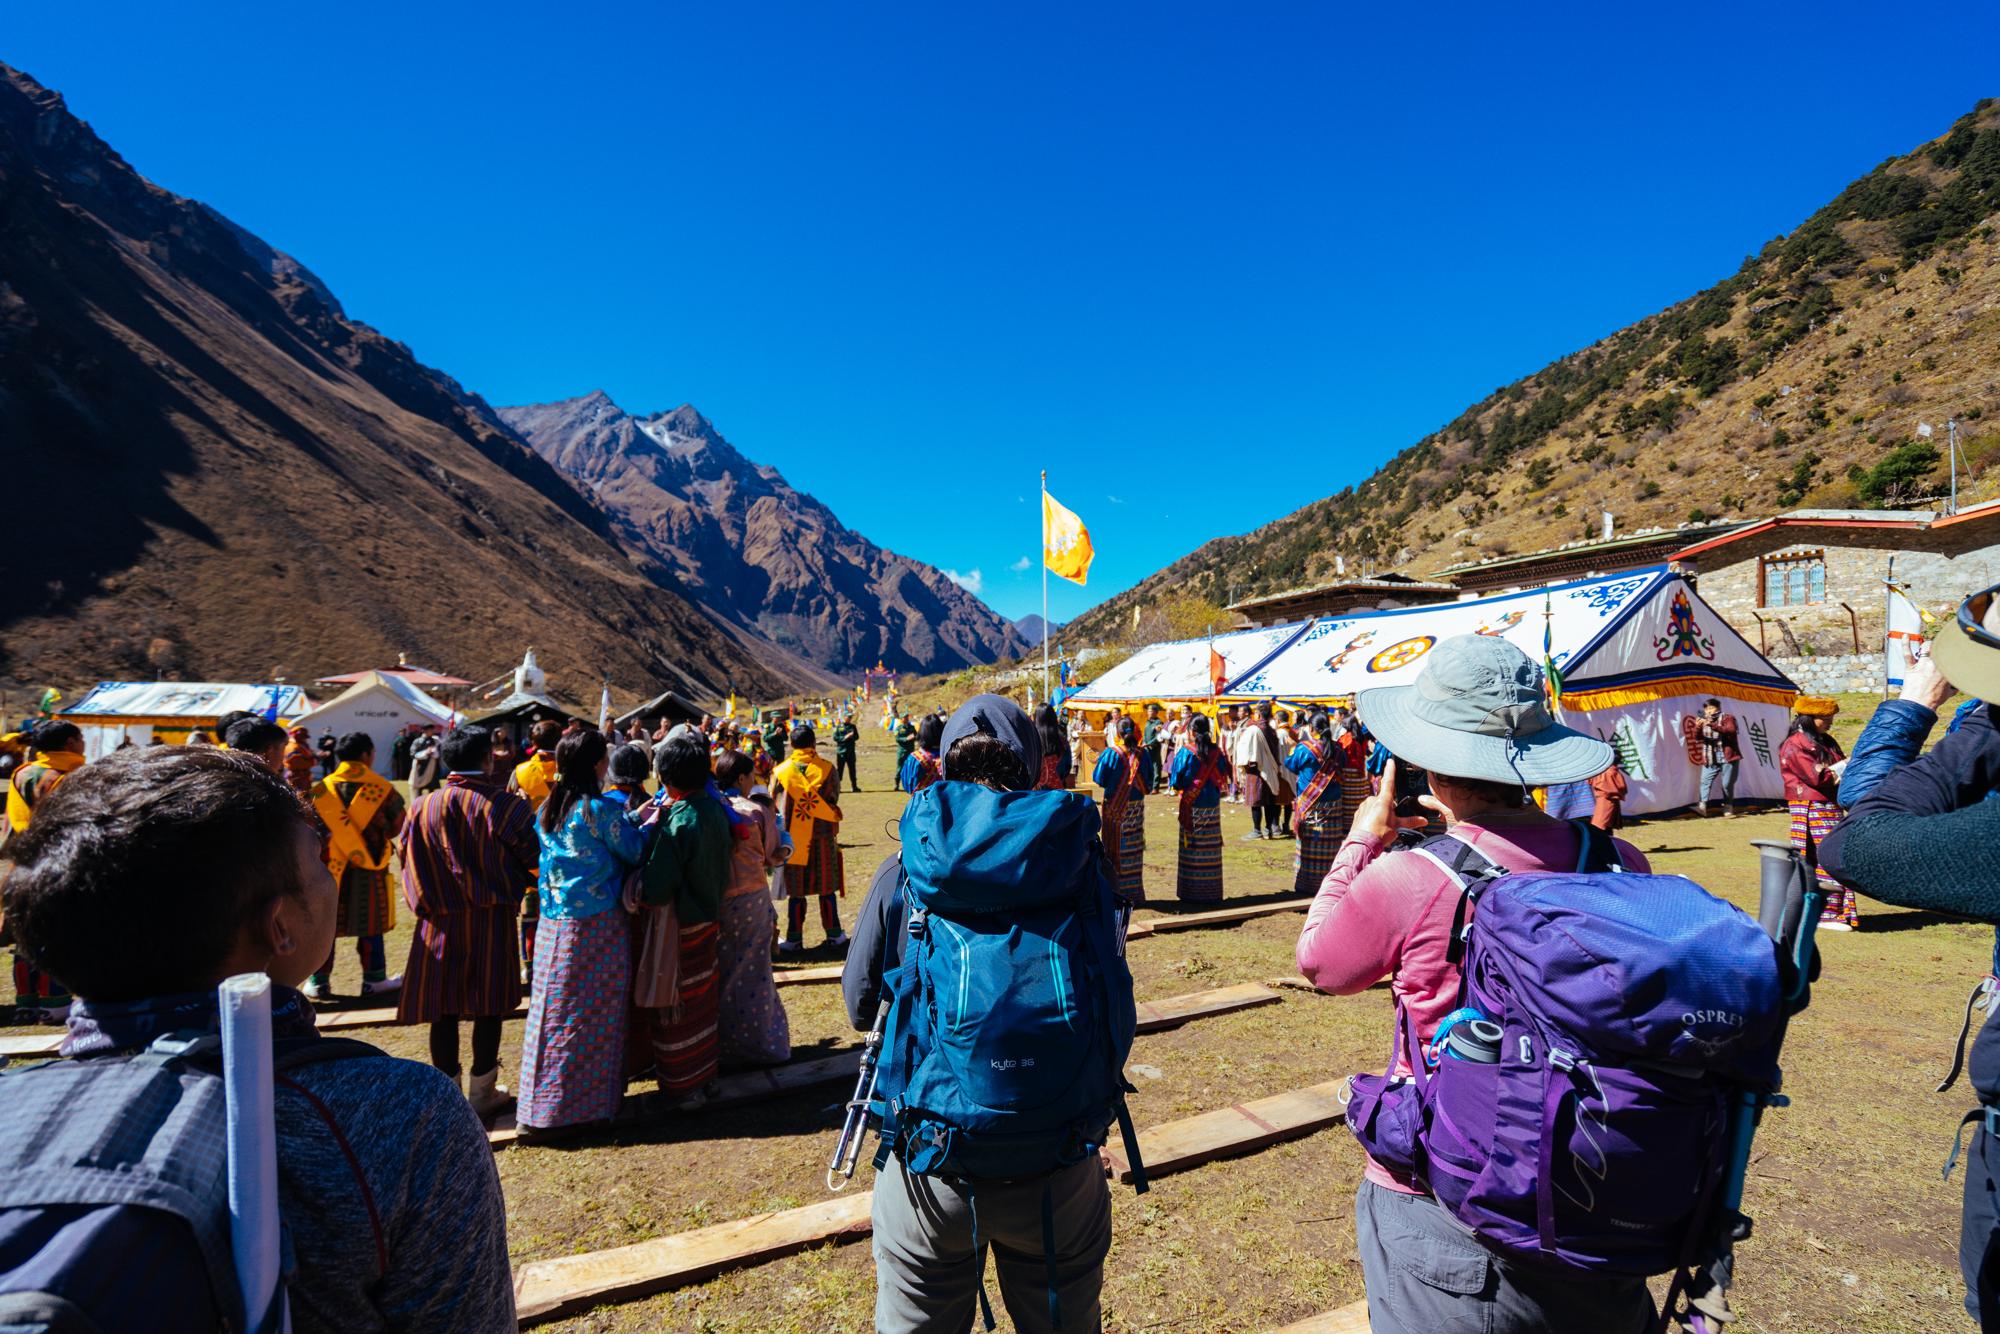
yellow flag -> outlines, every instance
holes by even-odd
[[[1088,531],[1079,517],[1058,502],[1044,490],[1042,496],[1044,515],[1044,559],[1047,570],[1079,585],[1086,585],[1088,570],[1095,556]]]

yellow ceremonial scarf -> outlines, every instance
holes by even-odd
[[[772,774],[772,783],[781,786],[792,800],[786,827],[794,848],[787,864],[803,866],[809,861],[813,821],[820,820],[837,823],[841,818],[840,810],[819,794],[826,779],[834,772],[834,766],[810,749],[794,749],[789,758],[775,768]]]
[[[513,774],[515,787],[538,810],[547,799],[557,772],[553,756],[537,751],[533,756],[515,767]]]
[[[8,783],[6,813],[12,830],[18,832],[27,828],[34,808],[21,793],[19,781],[39,767],[49,775],[36,783],[36,802],[47,796],[68,774],[85,763],[85,756],[66,751],[45,753],[12,776]]]
[[[315,785],[312,803],[330,833],[328,866],[337,884],[351,865],[378,872],[388,867],[393,846],[386,843],[379,860],[370,854],[364,832],[393,791],[391,784],[363,764],[342,760],[328,777]],[[351,802],[342,804],[334,785],[343,783],[357,785]]]

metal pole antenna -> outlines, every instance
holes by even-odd
[[[1950,458],[1951,488],[1949,512],[1954,515],[1958,512],[1956,456],[1956,422],[1954,417],[1948,420],[1948,447]]]
[[[1048,619],[1048,569],[1047,562],[1048,540],[1048,516],[1046,486],[1046,470],[1041,470],[1041,499],[1043,560],[1042,565],[1042,617],[1043,697],[1045,701],[1050,697],[1049,686],[1050,673],[1049,658],[1050,629]]]

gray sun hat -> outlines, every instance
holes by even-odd
[[[1610,766],[1615,754],[1607,743],[1554,722],[1546,703],[1543,672],[1518,647],[1499,637],[1467,634],[1439,641],[1413,685],[1362,691],[1357,698],[1357,712],[1365,725],[1396,758],[1444,775],[1539,787],[1588,779]]]

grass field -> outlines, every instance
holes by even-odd
[[[1992,930],[1863,903],[1863,931],[1823,938],[1825,969],[1810,1010],[1794,1023],[1784,1057],[1792,1107],[1770,1113],[1758,1137],[1746,1203],[1757,1233],[1738,1253],[1742,1331],[1933,1331],[1972,1327],[1960,1308],[1956,1250],[1958,1182],[1940,1182],[1939,1168],[1968,1093],[1934,1094],[1971,983],[1985,970]],[[1362,1156],[1345,1129],[1339,1129],[1164,1179],[1145,1197],[1114,1186],[1114,1241],[1105,1279],[1109,1330],[1260,1331],[1361,1297],[1351,1218]],[[516,1148],[499,1156],[516,1263],[603,1248],[826,1198],[822,1179],[847,1087],[832,1086],[565,1147]],[[1139,1038],[1132,1058],[1134,1118],[1141,1127],[1381,1065],[1388,1054],[1391,1010],[1382,990],[1345,999],[1287,991],[1282,1002]],[[551,1326],[562,1330],[845,1331],[869,1328],[874,1276],[867,1244],[810,1252]],[[1163,934],[1133,942],[1130,956],[1141,1000],[1289,974],[1300,917],[1281,915],[1226,928]],[[1782,814],[1644,822],[1625,834],[1661,869],[1683,873],[1754,910],[1757,866],[1748,839],[1786,835]],[[869,874],[890,848],[902,797],[887,790],[891,753],[877,731],[864,738],[861,794],[844,797],[849,922]],[[1249,823],[1241,807],[1223,807],[1228,902],[1266,901],[1290,889],[1292,844],[1238,842]],[[853,1045],[834,986],[785,988],[796,1048],[809,1054]],[[1174,911],[1172,803],[1154,800],[1148,805],[1148,892]],[[420,1030],[376,1029],[363,1035],[397,1055],[425,1059]],[[351,994],[359,977],[351,949],[342,949],[336,988]],[[502,1054],[509,1073],[517,1067],[521,1024],[511,1022]],[[1850,740],[1869,704],[1857,696],[1839,729]],[[390,943],[392,966],[407,952],[407,917]],[[791,967],[832,961],[815,950]]]

